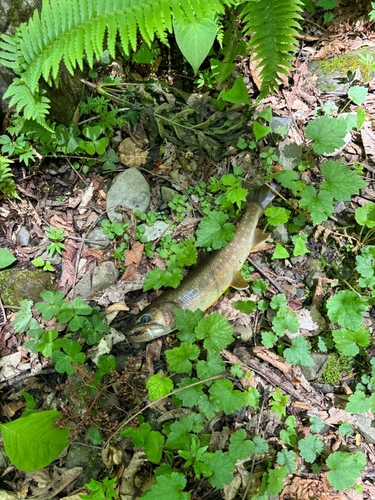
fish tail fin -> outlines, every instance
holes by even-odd
[[[264,211],[275,197],[276,185],[272,184],[268,185],[265,184],[258,187],[253,187],[249,190],[247,198],[247,202],[249,203],[251,202],[259,204]],[[243,186],[246,187],[246,184]]]

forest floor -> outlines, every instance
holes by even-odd
[[[233,482],[222,490],[188,475],[191,498],[266,498],[257,493],[269,462],[283,449],[293,451],[297,467],[287,476],[279,492],[279,499],[375,499],[375,440],[373,407],[361,415],[345,411],[345,405],[361,378],[361,369],[371,377],[368,367],[375,356],[374,327],[374,308],[371,302],[364,314],[364,324],[371,336],[371,342],[359,354],[359,360],[349,366],[337,352],[333,357],[319,346],[316,335],[329,329],[325,306],[328,299],[349,282],[352,290],[357,254],[363,246],[353,216],[357,209],[375,201],[375,78],[360,83],[369,91],[362,105],[366,118],[361,129],[354,132],[335,156],[314,155],[313,166],[301,174],[304,182],[315,185],[321,181],[320,164],[329,158],[350,165],[361,165],[360,176],[367,184],[348,201],[342,202],[324,223],[313,224],[309,219],[300,231],[305,235],[306,253],[275,259],[273,252],[278,241],[292,253],[291,239],[280,234],[250,256],[247,269],[251,281],[268,283],[259,297],[252,289],[241,291],[230,290],[211,307],[209,312],[218,311],[229,320],[236,334],[232,344],[221,351],[225,363],[245,366],[253,374],[248,383],[262,394],[259,407],[226,414],[222,412],[205,425],[211,450],[227,449],[229,436],[239,429],[261,436],[269,446],[269,452],[238,463]],[[158,296],[159,291],[142,292],[145,274],[158,267],[166,270],[166,263],[158,253],[149,258],[142,252],[145,244],[134,241],[135,228],[126,242],[124,233],[114,236],[104,249],[87,246],[87,234],[105,219],[109,179],[126,167],[139,168],[151,189],[150,210],[162,213],[171,222],[182,214],[163,199],[163,186],[185,197],[187,207],[173,234],[177,241],[193,235],[203,215],[200,200],[188,189],[232,173],[239,166],[250,181],[264,173],[266,166],[257,149],[242,148],[238,140],[231,146],[219,141],[205,147],[182,147],[165,136],[150,149],[150,118],[144,113],[134,130],[116,129],[121,143],[126,137],[132,139],[115,171],[90,167],[86,173],[72,166],[73,159],[59,154],[56,158],[41,156],[27,168],[15,163],[13,171],[20,199],[3,200],[0,205],[0,243],[17,257],[17,267],[30,267],[32,259],[45,258],[45,250],[52,240],[46,237],[46,230],[61,228],[65,234],[61,257],[53,261],[54,289],[74,296],[78,283],[105,262],[115,262],[120,273],[119,282],[126,287],[126,295],[119,300],[117,288],[96,292],[85,298],[92,308],[99,306],[109,321],[128,323],[132,317]],[[120,335],[112,341],[118,371],[103,389],[83,402],[81,389],[99,346],[84,346],[89,368],[80,367],[74,377],[56,371],[50,358],[31,352],[23,343],[31,337],[16,330],[13,322],[20,309],[4,300],[3,289],[0,303],[1,423],[19,418],[26,405],[22,392],[31,393],[39,409],[58,409],[70,424],[77,457],[69,449],[51,466],[36,472],[22,472],[1,457],[0,498],[75,499],[90,478],[117,477],[121,498],[137,498],[152,485],[152,464],[143,457],[133,472],[128,465],[137,455],[139,449],[126,438],[106,446],[102,443],[117,433],[124,420],[135,425],[134,415],[150,403],[146,388],[146,381],[156,373],[168,373],[165,352],[179,343],[173,334],[135,348]],[[307,67],[310,61],[351,53],[366,45],[373,50],[375,37],[370,23],[360,20],[357,4],[340,9],[328,29],[322,31],[316,22],[305,22],[293,73],[280,90],[262,101],[249,122],[271,106],[274,116],[290,119],[286,139],[301,148],[305,159],[309,145],[305,133],[306,125],[331,106],[339,113],[359,110],[344,94],[333,93],[318,89],[319,77]],[[249,315],[234,308],[238,300],[269,301],[278,294],[285,294],[289,310],[298,315],[301,330],[320,357],[314,357],[315,375],[288,363],[277,348],[271,349],[261,345],[260,332],[273,320],[268,311],[259,308]],[[356,476],[357,485],[339,492],[327,478],[328,469],[318,461],[315,468],[298,454],[297,444],[280,437],[280,428],[301,437],[310,434],[313,416],[325,424],[315,435],[323,442],[325,455],[340,450],[364,453],[366,464]],[[147,421],[161,427],[161,418],[176,410],[174,398],[168,396],[146,411]],[[242,58],[237,64],[251,96],[257,93],[257,72],[248,58]],[[289,208],[296,218],[300,212],[290,191],[282,189],[274,205]],[[271,411],[270,396],[277,387],[288,400],[279,414]],[[22,246],[16,236],[22,226],[30,233],[30,242]],[[268,176],[285,168],[281,161],[270,159]],[[97,425],[103,433],[98,443],[88,437],[89,430]],[[313,305],[326,325],[317,332],[316,317],[311,315]],[[57,328],[55,319],[50,323],[34,310],[33,314],[47,328]],[[181,459],[174,462],[174,470],[187,474]],[[244,126],[243,140],[248,144],[252,133]],[[135,219],[124,209],[124,221],[131,225]],[[343,423],[351,425],[347,434],[338,429]],[[88,449],[93,464],[81,459]],[[286,417],[295,417],[295,425],[291,425],[285,424]],[[155,128],[161,125],[153,108]],[[178,128],[171,126],[168,133],[173,136]],[[336,378],[326,371],[328,362]],[[164,89],[163,96],[176,97]],[[146,88],[155,101],[159,98]],[[273,153],[281,157],[276,145]],[[134,488],[128,490],[130,477]],[[242,389],[247,388],[242,377]]]

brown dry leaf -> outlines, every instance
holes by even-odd
[[[104,314],[106,315],[110,314],[114,312],[124,311],[128,311],[129,309],[124,300],[122,300],[111,305],[104,310]]]
[[[280,495],[280,500],[313,500],[317,499],[322,500],[345,500],[346,498],[345,494],[335,492],[332,487],[328,485],[328,483],[318,480],[302,479],[298,477],[294,477],[289,485],[286,486]]]
[[[105,466],[111,468],[115,465],[118,465],[122,463],[123,459],[123,454],[121,449],[118,445],[111,443],[109,443],[103,448],[102,453],[102,460]]]
[[[339,40],[335,40],[331,42],[329,42],[320,49],[315,55],[314,59],[317,60],[323,60],[331,56],[344,53],[347,52],[347,48],[345,44],[343,42]]]
[[[82,473],[83,467],[77,467],[67,470],[53,466],[53,470],[45,469],[38,471],[27,473],[26,478],[31,486],[32,492],[32,496],[28,496],[29,499],[36,498],[39,500],[49,500],[56,497],[57,495],[75,481],[78,476]],[[36,482],[39,486],[35,487],[31,481],[31,480]]]
[[[259,60],[254,60],[254,56],[253,53],[250,57],[249,63],[249,67],[252,78],[258,90],[260,90],[261,84],[262,83],[260,78],[259,77],[260,69],[256,66],[258,66]]]
[[[137,273],[142,256],[143,250],[145,245],[137,241],[133,243],[133,244],[131,249],[126,252],[125,257],[125,263],[126,269],[121,279],[123,281],[129,281],[133,279]]]
[[[361,136],[363,145],[367,156],[375,156],[375,132],[369,127],[365,127],[361,128]]]
[[[71,289],[74,283],[75,279],[75,268],[76,260],[78,253],[79,246],[78,242],[71,240],[67,240],[65,244],[65,250],[62,254],[62,272],[60,280],[60,288],[66,292]]]
[[[133,499],[140,498],[145,491],[151,487],[151,484],[143,478],[144,480],[142,485],[142,474],[140,470],[145,463],[148,463],[147,457],[143,451],[136,451],[133,456],[128,466],[124,471],[120,480],[120,491],[119,489],[120,498]]]
[[[4,409],[6,414],[8,418],[12,418],[18,410],[26,406],[26,403],[21,401],[12,401],[9,403],[4,405]]]
[[[128,137],[122,141],[119,147],[117,152],[120,158],[121,163],[129,167],[139,167],[145,164],[148,154],[148,150],[144,151],[133,142],[131,138]]]
[[[261,346],[257,346],[252,349],[253,354],[262,359],[271,365],[278,369],[283,373],[288,373],[291,371],[292,365],[286,362],[281,360],[281,358],[274,353],[270,351],[265,347]]]

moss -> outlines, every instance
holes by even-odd
[[[335,353],[328,356],[328,361],[325,368],[320,380],[326,384],[337,384],[341,380],[342,376],[350,372],[352,367],[353,360],[351,357],[340,355]]]
[[[44,290],[53,290],[54,279],[55,277],[52,273],[48,273],[37,269],[19,268],[12,268],[0,272],[0,295],[5,305],[18,306],[20,301],[26,299],[32,300],[33,302],[40,301],[40,293]]]
[[[358,68],[366,81],[371,81],[371,64],[365,64],[361,59],[358,53],[355,54],[339,55],[329,60],[323,61],[319,64],[319,68],[321,69],[323,74],[329,74],[335,71],[339,71],[344,75],[346,75],[348,71],[355,72]],[[371,52],[365,51],[367,52],[361,52],[362,55],[366,57],[373,57]]]

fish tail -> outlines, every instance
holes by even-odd
[[[260,205],[264,211],[272,201],[274,199],[275,195],[274,191],[276,187],[274,184],[268,185],[265,184],[258,187],[249,189],[247,200],[248,203],[252,202]]]

